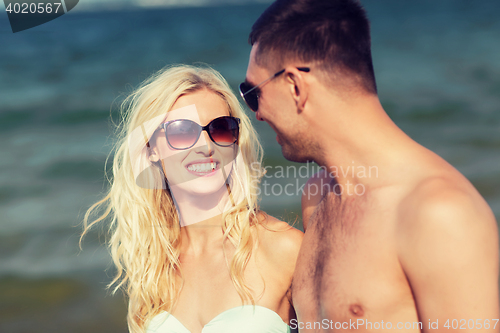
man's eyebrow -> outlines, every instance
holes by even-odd
[[[251,82],[248,78],[245,78],[244,83],[245,83],[253,87],[254,85],[255,87],[255,84]]]

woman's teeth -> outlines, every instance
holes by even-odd
[[[189,165],[187,168],[189,171],[198,172],[206,172],[215,170],[217,164],[215,163],[217,162],[212,162],[210,163],[198,163]]]

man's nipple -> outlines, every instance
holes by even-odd
[[[357,304],[351,304],[349,310],[351,314],[357,317],[361,317],[364,315],[364,311],[361,305]]]

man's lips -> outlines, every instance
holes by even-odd
[[[220,163],[218,160],[206,159],[202,159],[204,160],[199,160],[193,161],[185,165],[185,167],[187,171],[198,176],[202,176],[209,175],[220,169]]]

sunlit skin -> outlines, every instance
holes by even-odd
[[[242,305],[241,300],[230,278],[228,266],[234,252],[234,247],[228,242],[222,245],[221,214],[198,223],[181,227],[181,252],[180,259],[184,282],[177,304],[172,313],[191,333],[201,332],[202,328],[212,319],[224,311]],[[252,228],[252,234],[259,239],[259,243],[255,245],[253,254],[245,271],[245,281],[254,291],[255,303],[273,310],[287,323],[295,316],[290,303],[290,295],[289,290],[297,256],[303,234],[295,229],[288,229],[288,225],[270,216],[266,218],[262,215],[263,225],[276,230],[287,230],[278,232],[269,231],[261,225]],[[201,90],[180,97],[173,106],[173,110],[189,105],[196,104],[199,120],[192,119],[204,126],[217,117],[230,115],[227,104],[216,94],[207,90]],[[189,178],[193,175],[185,170],[185,165],[200,159],[212,158],[228,159],[235,149],[219,147],[213,144],[204,130],[200,141],[204,140],[202,145],[175,156],[174,160],[167,159],[172,166],[165,172],[168,174],[177,172]],[[169,149],[155,140],[155,152],[159,157],[161,149]],[[202,191],[194,189],[200,196]]]
[[[485,201],[465,177],[439,156],[415,142],[397,127],[383,110],[377,95],[367,93],[348,77],[336,84],[326,82],[313,64],[294,62],[285,63],[281,68],[265,68],[255,61],[258,44],[252,47],[246,78],[251,84],[257,84],[284,67],[286,72],[261,87],[257,119],[265,121],[276,131],[284,156],[288,159],[301,162],[312,160],[325,167],[331,175],[321,172],[310,179],[306,186],[328,184],[333,188],[346,190],[348,185],[364,189],[363,195],[343,193],[339,196],[331,191],[323,196],[305,192],[301,200],[305,233],[293,280],[292,293],[298,320],[304,324],[321,321],[346,322],[360,319],[372,322],[391,322],[394,330],[398,322],[423,322],[422,332],[450,332],[442,326],[450,319],[496,319],[500,316],[498,302],[498,232],[495,218]],[[375,167],[378,172],[371,175],[344,172],[352,168],[368,170]],[[303,326],[302,332],[327,332],[336,330]],[[369,330],[364,326],[354,328],[350,326],[339,331],[363,332]],[[439,330],[429,329],[429,321],[440,323]],[[310,73],[299,72],[295,67],[311,67]],[[420,332],[418,326],[397,331]],[[478,331],[467,328],[459,332]]]

